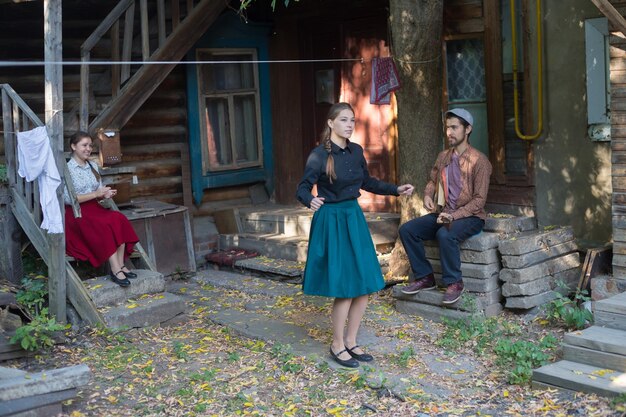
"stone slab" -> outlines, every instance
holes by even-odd
[[[516,283],[522,283],[532,281],[549,275],[553,275],[559,272],[579,267],[580,265],[580,258],[577,252],[551,259],[541,263],[525,268],[517,269],[503,268],[500,272],[500,278],[502,281]]]
[[[481,311],[493,304],[500,303],[502,296],[500,287],[488,293],[483,293],[479,294],[466,291],[462,296],[460,300],[453,304],[449,305],[450,308],[456,308],[460,310],[470,312]],[[444,289],[437,289],[422,291],[416,294],[410,295],[402,293],[403,286],[394,286],[392,293],[393,297],[398,299],[437,306],[441,306],[443,298]]]
[[[499,278],[497,273],[488,278],[479,278],[463,277],[464,286],[465,290],[469,292],[480,293],[484,293],[492,291],[501,286]],[[446,287],[443,283],[442,275],[438,273],[434,274],[436,282],[439,287]]]
[[[505,282],[502,286],[503,295],[506,297],[517,296],[524,296],[533,295],[550,290],[556,290],[564,295],[566,295],[575,290],[579,280],[580,272],[580,268],[573,268],[568,270],[562,271],[552,275],[545,276],[535,280],[521,283]]]
[[[599,301],[608,298],[626,291],[626,279],[620,279],[608,276],[597,276],[590,279],[591,297],[592,301]]]
[[[494,248],[495,249],[487,249],[483,251],[479,251],[463,249],[461,251],[461,261],[466,263],[487,264],[500,263],[498,251]],[[426,257],[430,259],[440,259],[439,252],[439,248],[435,246],[425,246]]]
[[[134,270],[138,278],[130,279],[131,285],[125,288],[121,287],[113,282],[107,277],[100,277],[84,281],[85,286],[96,306],[100,307],[117,304],[123,302],[129,298],[139,297],[144,294],[151,294],[163,292],[165,288],[165,279],[161,273],[148,270]]]
[[[604,311],[594,311],[594,323],[599,326],[626,331],[626,323],[625,316],[622,314]]]
[[[166,292],[154,295],[136,300],[129,300],[125,303],[114,307],[106,308],[103,312],[103,316],[108,328],[121,328],[125,327],[134,328],[145,327],[161,323],[171,319],[177,315],[183,312],[186,306],[184,301],[180,296]]]
[[[468,250],[481,251],[485,250],[498,248],[499,243],[501,238],[498,233],[490,233],[484,231],[467,239],[460,244],[461,250]],[[433,240],[434,241],[424,241],[425,246],[438,246],[437,242]]]
[[[609,312],[623,315],[626,319],[626,293],[621,293],[606,299],[595,302],[595,311]]]
[[[542,293],[530,296],[512,297],[506,298],[505,308],[513,309],[528,309],[539,306],[543,304],[556,298],[556,293],[553,291],[547,291]]]
[[[495,316],[501,313],[503,309],[501,304],[494,304],[487,307],[484,311],[477,313],[470,313],[466,311],[455,309],[446,308],[441,306],[435,306],[426,304],[422,304],[403,300],[396,300],[396,309],[402,313],[421,317],[436,322],[442,322],[444,318],[449,319],[459,319],[468,318],[476,314],[480,316],[487,317]]]
[[[505,297],[520,296],[528,296],[537,294],[545,292],[552,289],[551,286],[550,280],[545,277],[539,279],[523,283],[517,284],[509,282],[505,282],[502,287],[502,293]]]
[[[502,215],[500,216],[492,214],[488,214],[485,222],[484,231],[500,233],[508,233],[506,234],[521,232],[536,229],[537,227],[537,222],[535,217]]]
[[[235,266],[242,269],[274,274],[280,275],[286,277],[298,277],[302,275],[304,270],[304,264],[305,263],[281,259],[270,258],[263,256],[256,257],[247,259],[243,259],[235,261]]]
[[[564,335],[564,342],[574,346],[578,346],[603,352],[611,353],[624,356],[626,359],[626,332],[618,329],[613,329],[594,325],[583,330],[570,332]]]
[[[502,263],[503,267],[513,269],[525,268],[552,258],[568,254],[576,251],[578,247],[575,241],[573,240],[567,242],[548,247],[519,255],[502,255]]]
[[[626,386],[612,382],[622,374],[618,371],[608,372],[604,369],[580,363],[563,360],[558,362],[546,365],[533,371],[533,381],[539,382],[575,391],[579,391],[599,394],[605,396],[615,396],[626,393]]]
[[[557,228],[550,230],[545,230],[529,231],[520,233],[508,239],[501,240],[499,244],[499,250],[502,255],[519,255],[543,249],[573,240],[574,236],[573,230],[571,226]]]
[[[563,359],[585,364],[599,367],[603,369],[608,369],[626,372],[626,357],[623,355],[599,351],[583,347],[570,345],[564,342],[561,346],[563,353]]]
[[[461,262],[461,268],[462,276],[475,278],[486,279],[491,278],[494,274],[498,274],[501,268],[499,264],[490,264],[486,265],[478,264],[465,263]],[[442,273],[442,269],[441,262],[435,259],[431,259],[430,262],[432,266],[435,273]]]

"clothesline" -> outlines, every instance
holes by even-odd
[[[118,61],[90,61],[86,62],[78,61],[0,61],[0,67],[17,67],[38,66],[53,65],[72,66],[87,65],[91,66],[112,65],[175,65],[224,64],[256,64],[297,63],[312,63],[335,62],[353,62],[370,63],[372,59],[365,60],[364,58],[341,58],[339,59],[303,59],[281,60],[236,60],[214,61]],[[439,59],[440,55],[429,60],[419,61],[411,61],[395,58],[393,60],[407,64],[420,64],[433,62]]]

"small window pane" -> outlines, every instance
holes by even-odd
[[[255,103],[255,99],[254,95],[247,95],[243,96],[238,96],[234,97],[234,103],[235,137],[236,157],[238,163],[252,162],[258,160],[257,128],[256,124]]]
[[[238,90],[254,88],[254,79],[253,64],[244,62],[240,63],[236,62],[228,62],[217,64],[202,64],[203,89],[203,93],[207,94],[213,92]],[[223,55],[214,55],[206,53],[199,53],[199,59],[210,61],[250,61],[254,58],[249,54]]]
[[[230,141],[229,128],[230,123],[228,115],[228,103],[226,99],[222,98],[206,98],[206,116],[207,136],[209,159],[210,165],[216,167],[223,165],[228,165],[232,163],[232,153]]]
[[[483,44],[481,39],[460,39],[446,42],[446,50],[448,90],[449,102],[463,101],[484,101],[486,97],[484,58]]]

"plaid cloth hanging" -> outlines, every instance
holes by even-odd
[[[400,88],[400,82],[393,58],[389,57],[383,58],[372,58],[372,82],[370,94],[370,104],[389,104],[391,100],[391,92]]]

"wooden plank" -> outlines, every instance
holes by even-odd
[[[2,109],[5,150],[5,155],[7,174],[9,185],[13,185],[15,182],[15,175],[17,171],[17,162],[15,157],[16,135],[14,131],[12,113],[12,101],[6,88],[10,88],[7,84],[3,84],[2,93]]]
[[[24,203],[22,196],[18,195],[15,189],[11,189],[12,197],[11,209],[13,214],[35,248],[46,264],[49,262],[49,250],[48,243],[42,231],[34,220]]]
[[[181,0],[171,0],[171,3],[170,8],[171,12],[172,30],[176,29],[180,22],[180,6],[179,1]]]
[[[172,63],[161,65],[143,65],[122,89],[121,94],[113,100],[109,105],[90,125],[90,132],[101,126],[107,126],[112,128],[123,126],[130,119],[173,69],[177,65]],[[165,45],[157,50],[153,56],[149,57],[151,61],[161,61],[174,62],[180,60],[206,29],[219,15],[224,7],[224,3],[207,0],[203,0],[176,30],[167,39]]]
[[[594,324],[599,326],[610,327],[608,328],[618,329],[626,331],[626,321],[623,314],[611,312],[603,311],[594,311]]]
[[[134,0],[120,0],[116,6],[112,10],[106,18],[105,18],[85,41],[81,47],[81,57],[82,53],[91,51],[92,49],[106,33],[110,29],[114,22],[118,20]]]
[[[120,27],[119,20],[114,22],[111,28],[111,61],[116,62],[120,61]],[[111,93],[112,97],[116,97],[119,92],[121,83],[121,70],[120,65],[112,64],[110,69],[111,73]]]
[[[611,4],[609,0],[591,0],[596,6],[607,18],[612,25],[623,34],[626,35],[626,20],[615,7]]]
[[[67,276],[67,283],[68,287],[67,294],[68,298],[78,313],[85,322],[93,326],[104,323],[104,319],[98,310],[95,304],[91,298],[81,279],[71,265],[68,260],[65,260],[65,268]]]
[[[163,46],[165,42],[167,34],[166,29],[165,19],[166,21],[165,5],[164,0],[156,0],[157,8],[157,22],[158,44],[159,48]]]
[[[79,129],[82,131],[87,131],[89,123],[89,76],[90,68],[89,70],[90,52],[83,52],[81,55],[80,78],[80,96],[79,119]]]
[[[147,0],[140,0],[140,19],[141,39],[142,55],[142,59],[145,61],[149,60],[150,56],[149,33],[149,28],[148,11]]]
[[[123,38],[122,55],[122,61],[130,62],[132,57],[133,28],[134,22],[135,2],[133,1],[129,6],[125,13]],[[130,77],[130,64],[123,64],[121,68],[120,78],[120,82],[123,83]]]
[[[46,63],[44,69],[44,76],[46,85],[45,94],[45,119],[47,130],[51,140],[51,146],[55,161],[62,183],[64,174],[63,166],[65,165],[63,131],[63,66],[54,63],[63,62],[62,49],[62,3],[54,0],[44,0],[44,59]],[[66,276],[64,264],[65,260],[65,237],[63,232],[59,233],[47,234],[49,252],[48,263],[48,285],[49,313],[60,323],[66,323]],[[56,191],[61,218],[64,219],[64,209],[62,187],[58,187]],[[35,198],[38,198],[38,191]]]

